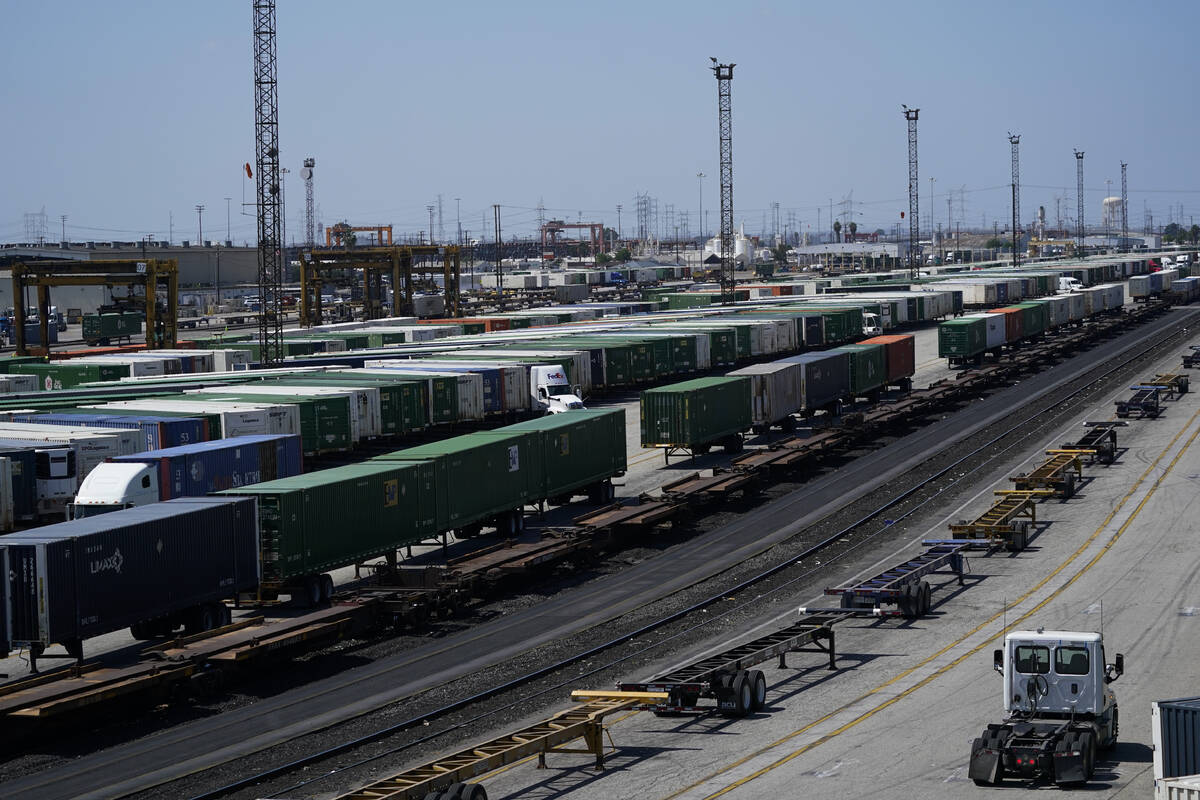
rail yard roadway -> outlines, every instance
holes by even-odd
[[[1121,454],[1116,464],[1084,468],[1085,482],[1074,499],[1042,504],[1038,535],[1024,552],[972,558],[966,588],[960,591],[950,575],[941,577],[930,616],[916,621],[855,621],[838,626],[840,669],[830,674],[819,655],[791,655],[788,670],[764,664],[769,686],[766,711],[749,718],[658,718],[645,712],[627,716],[609,729],[616,748],[602,777],[572,756],[553,757],[549,773],[520,767],[483,781],[491,798],[552,796],[668,798],[765,797],[842,798],[885,794],[895,797],[950,798],[1003,795],[1003,789],[979,789],[965,776],[970,744],[985,725],[1002,717],[1001,680],[990,664],[1003,627],[1104,631],[1108,654],[1125,653],[1126,673],[1114,686],[1120,706],[1120,742],[1100,760],[1089,797],[1148,797],[1151,793],[1150,701],[1194,694],[1200,682],[1200,586],[1195,579],[1200,563],[1196,542],[1200,472],[1200,396],[1188,393],[1156,420],[1133,420],[1120,433]],[[881,555],[874,572],[918,551],[923,536],[945,538],[946,524],[986,508],[992,488],[1007,488],[1006,473],[980,485],[976,496],[961,507],[942,509],[907,549]],[[1013,471],[1026,471],[1041,460],[1041,452],[1075,436],[1080,422],[1111,417],[1111,395],[1041,443]],[[1146,373],[1174,371],[1179,356],[1146,365]],[[811,597],[800,602],[829,605],[828,598]],[[781,625],[781,620],[762,620],[763,629]]]
[[[614,726],[614,768],[599,779],[572,756],[554,756],[550,773],[516,768],[486,782],[494,798],[519,794],[538,783],[537,797],[575,789],[581,797],[701,797],[732,789],[733,796],[768,793],[834,797],[886,787],[909,796],[957,796],[976,789],[963,775],[969,740],[999,713],[999,678],[990,670],[990,638],[999,630],[1005,598],[1014,606],[1008,620],[1032,610],[1030,625],[1097,627],[1102,600],[1109,648],[1125,652],[1127,675],[1115,686],[1122,701],[1123,742],[1101,775],[1118,788],[1144,772],[1149,759],[1146,732],[1150,698],[1188,694],[1195,685],[1180,665],[1198,662],[1188,643],[1171,641],[1191,620],[1179,612],[1200,599],[1186,597],[1186,579],[1196,565],[1186,550],[1190,494],[1200,450],[1188,447],[1200,419],[1200,397],[1188,393],[1158,420],[1132,421],[1120,443],[1130,448],[1112,468],[1090,468],[1078,499],[1044,504],[1046,525],[1026,551],[1015,557],[974,558],[967,590],[936,591],[934,614],[915,623],[857,622],[839,626],[840,672],[824,673],[817,657],[793,656],[790,671],[768,671],[770,711],[753,719],[667,720],[639,713]],[[1185,319],[1193,325],[1200,312],[1182,308],[970,405],[971,413],[952,415],[667,553],[528,609],[417,648],[231,711],[105,750],[5,784],[5,797],[112,797],[140,791],[303,735],[517,655],[538,645],[599,624],[718,573],[792,535],[837,507],[888,482],[900,483],[912,467],[1063,383],[1089,374]],[[1172,350],[1169,360],[1144,366],[1146,374],[1175,368],[1179,356]],[[993,485],[987,483],[968,512],[986,505]],[[1085,417],[1108,418],[1112,398]],[[945,525],[935,519],[929,530],[940,535]],[[1067,430],[1042,445],[1060,444]]]

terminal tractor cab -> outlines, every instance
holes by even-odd
[[[1113,663],[1107,663],[1101,633],[1089,632],[1047,631],[1040,628],[1034,631],[1015,631],[1006,636],[1003,648],[994,651],[994,669],[1004,677],[1003,697],[1007,715],[1002,722],[989,724],[972,745],[968,776],[979,786],[999,785],[1004,778],[1043,779],[1059,785],[1082,785],[1093,777],[1098,751],[1116,745],[1119,725],[1117,699],[1108,685],[1124,673],[1124,657],[1118,653]]]

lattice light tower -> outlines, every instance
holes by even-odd
[[[719,138],[721,209],[720,226],[721,254],[721,287],[722,303],[731,305],[734,301],[735,280],[734,276],[733,209],[732,128],[731,101],[731,83],[735,64],[721,64],[714,58],[710,58],[713,64],[711,68],[718,84]]]
[[[1084,214],[1084,176],[1083,167],[1084,151],[1074,150],[1074,154],[1077,160],[1077,249],[1079,257],[1084,254],[1085,231]]]
[[[315,164],[315,158],[304,158],[303,167],[300,174],[305,184],[306,201],[305,208],[305,241],[308,248],[315,247],[315,236],[314,223],[315,217],[313,171]]]
[[[1012,192],[1012,265],[1016,268],[1019,264],[1019,252],[1018,248],[1019,240],[1020,198],[1019,167],[1019,148],[1020,134],[1015,135],[1010,132],[1008,136],[1011,146]]]
[[[901,105],[907,122],[909,183],[908,187],[909,201],[909,219],[910,231],[908,247],[908,260],[911,279],[915,279],[919,276],[916,248],[919,237],[919,192],[917,128],[919,109],[910,109],[905,105]]]
[[[1127,180],[1126,171],[1127,167],[1127,163],[1122,161],[1120,165],[1121,167],[1121,220],[1122,238],[1120,250],[1123,252],[1128,248],[1128,203]]]
[[[279,363],[282,359],[281,287],[283,266],[281,231],[280,161],[279,152],[277,67],[276,60],[276,17],[274,0],[253,0],[254,75],[255,97],[255,142],[257,174],[258,284],[262,311],[259,315],[259,338],[262,363]]]

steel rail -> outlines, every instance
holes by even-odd
[[[534,681],[682,619],[797,565],[835,543],[852,531],[918,493],[927,486],[1046,413],[1042,411],[1026,416],[972,451],[797,555],[788,558],[720,592],[611,640],[466,698],[455,701],[433,711],[405,720],[197,795],[190,800],[211,800],[252,786],[411,728],[425,725],[428,721],[463,709]],[[736,612],[819,572],[862,547],[893,526],[894,519],[832,559],[794,577],[754,599],[727,609],[714,617],[710,615],[702,624],[689,627],[650,645],[508,704],[457,723],[447,728],[302,781],[281,791],[286,793],[428,742],[553,691],[558,691],[579,680],[604,671],[653,650],[702,627],[709,627],[714,620]],[[1200,314],[1200,310],[1194,310],[1165,331],[1146,337],[1154,339],[1134,353],[1122,355],[1118,363],[1101,373],[1090,373],[1090,380],[1058,399],[1059,405],[1081,394],[1129,364],[1162,346],[1179,333],[1188,319]],[[1019,444],[1015,442],[936,491],[935,496],[942,494]],[[904,519],[920,510],[922,505],[895,518]]]

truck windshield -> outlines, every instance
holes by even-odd
[[[1061,646],[1055,649],[1055,673],[1063,675],[1085,675],[1089,673],[1089,655],[1086,647],[1068,646]]]
[[[1015,658],[1016,670],[1021,673],[1030,674],[1045,674],[1049,672],[1050,661],[1049,647],[1039,646],[1017,645]]]
[[[568,395],[573,393],[571,387],[566,385],[552,385],[547,387],[548,394],[551,396],[555,396]]]

